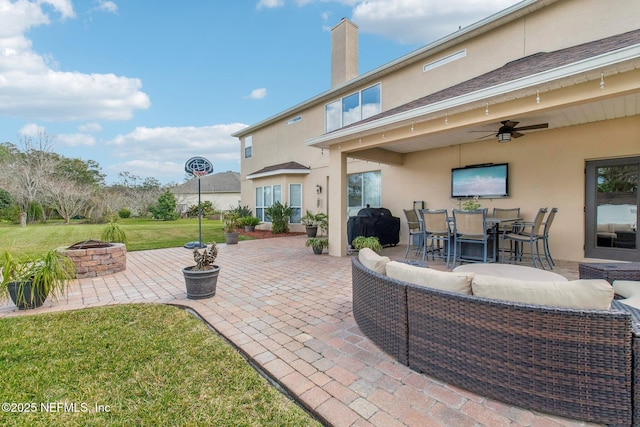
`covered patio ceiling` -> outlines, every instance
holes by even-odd
[[[451,127],[445,130],[418,135],[400,140],[381,143],[379,147],[391,152],[405,154],[418,151],[485,140],[493,140],[497,142],[496,134],[503,120],[511,120],[519,122],[518,126],[526,126],[544,123],[548,123],[548,129],[531,130],[523,132],[521,140],[525,140],[527,135],[537,132],[543,132],[554,129],[640,115],[640,92],[614,98],[577,105],[573,105],[546,111],[533,111],[512,116],[497,116],[491,113],[491,105],[489,105],[489,114],[475,124],[455,126],[455,117],[446,116],[441,120]],[[358,152],[354,151],[350,157],[358,158]],[[414,133],[418,123],[414,121]]]

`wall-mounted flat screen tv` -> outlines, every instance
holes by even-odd
[[[451,198],[469,198],[474,197],[491,198],[508,197],[508,163],[496,164],[474,165],[461,168],[456,168],[452,169],[451,178]]]

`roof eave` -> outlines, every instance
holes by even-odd
[[[640,45],[636,45],[610,52],[522,78],[489,87],[403,112],[359,125],[356,125],[306,140],[305,145],[319,147],[326,147],[358,134],[365,134],[381,127],[390,126],[426,115],[445,111],[486,100],[517,91],[547,84],[559,80],[605,68],[628,61],[640,58]]]
[[[254,179],[266,177],[271,176],[281,175],[300,174],[309,174],[311,170],[307,169],[280,169],[278,170],[259,173],[255,173],[247,175],[246,179]]]

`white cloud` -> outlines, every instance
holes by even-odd
[[[90,147],[96,145],[96,138],[92,135],[85,133],[77,133],[75,134],[58,134],[55,139],[57,143],[69,147],[86,146]]]
[[[238,123],[233,123],[200,127],[160,127],[156,128],[138,127],[126,135],[119,135],[107,144],[114,147],[114,156],[130,158],[148,161],[163,161],[167,159],[181,159],[182,163],[194,156],[204,156],[213,162],[217,159],[222,160],[238,159],[240,154],[238,138],[230,136],[248,125]]]
[[[485,0],[481,2],[474,0],[450,0],[446,2],[417,0],[368,0],[358,2],[353,11],[353,21],[359,26],[360,31],[377,34],[404,43],[415,43],[426,44],[474,23],[518,2],[514,0]]]
[[[487,17],[491,14],[495,13],[519,2],[519,0],[449,0],[445,1],[427,0],[287,0],[298,6],[303,6],[313,3],[338,3],[342,5],[352,7],[352,21],[358,25],[361,33],[375,34],[401,43],[414,44],[427,44]],[[258,7],[272,8],[284,6],[284,0],[260,0]],[[325,21],[331,16],[332,12],[326,12],[321,15]],[[327,31],[338,22],[325,24]]]
[[[0,115],[23,118],[47,120],[126,120],[131,118],[135,110],[149,108],[150,102],[148,96],[140,90],[142,85],[139,79],[117,76],[113,74],[87,74],[76,72],[56,71],[57,65],[53,57],[40,55],[33,50],[31,42],[24,34],[29,28],[49,23],[49,16],[45,11],[45,4],[51,7],[65,18],[75,17],[71,2],[67,0],[42,0],[35,2],[23,0],[16,2],[0,0],[0,83]]]
[[[118,7],[116,3],[112,1],[103,0],[99,0],[97,8],[98,10],[110,13],[117,13],[118,9]]]
[[[78,125],[78,129],[80,132],[87,133],[97,133],[102,131],[102,127],[99,123],[91,122],[90,123],[86,123],[79,126]]]
[[[37,136],[45,133],[45,127],[43,126],[38,125],[34,123],[30,123],[25,125],[19,130],[19,134],[28,137],[35,137]]]
[[[267,89],[265,88],[260,88],[252,90],[252,91],[248,97],[251,99],[264,99],[267,95]]]
[[[184,164],[190,158],[196,156],[202,156],[211,161],[216,171],[227,170],[225,166],[219,167],[220,163],[238,162],[240,156],[239,143],[237,138],[230,136],[248,125],[240,123],[225,124],[201,127],[163,127],[155,128],[139,127],[127,134],[118,136],[106,144],[114,148],[113,153],[114,157],[130,159],[107,167],[114,175],[125,170],[137,176],[153,176],[163,181],[167,178],[173,180],[177,177],[184,175]]]
[[[260,0],[257,5],[256,7],[257,9],[268,8],[273,8],[280,7],[284,6],[284,0]]]

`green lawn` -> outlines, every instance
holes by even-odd
[[[18,255],[35,255],[57,247],[68,246],[77,242],[91,239],[100,240],[105,224],[89,224],[80,221],[67,224],[56,222],[44,224],[30,224],[23,228],[13,224],[0,223],[0,250],[7,249]],[[117,222],[125,232],[128,240],[127,251],[133,251],[183,246],[187,242],[199,240],[199,227],[197,219],[181,219],[174,221],[157,221],[146,219],[122,219]],[[202,219],[202,237],[204,243],[210,243],[213,239],[217,242],[224,242],[223,225],[221,221]],[[240,235],[241,240],[248,237]]]
[[[0,426],[155,426],[320,426],[307,413],[273,387],[260,375],[227,343],[189,313],[175,307],[145,304],[103,307],[77,311],[26,316],[0,320],[0,402],[9,403],[0,413]]]
[[[199,320],[179,308],[160,305],[124,305],[68,312],[0,319],[0,403],[6,403],[0,413],[1,426],[262,426],[320,426],[317,422],[259,375],[238,352]],[[78,224],[30,224],[24,229],[16,225],[0,224],[0,250],[9,249],[17,256],[33,255],[88,239],[100,239],[105,224]],[[130,219],[118,221],[127,235],[129,251],[180,246],[198,239],[198,220],[188,219],[167,222]],[[202,220],[202,236],[205,243],[224,240],[221,221]]]

